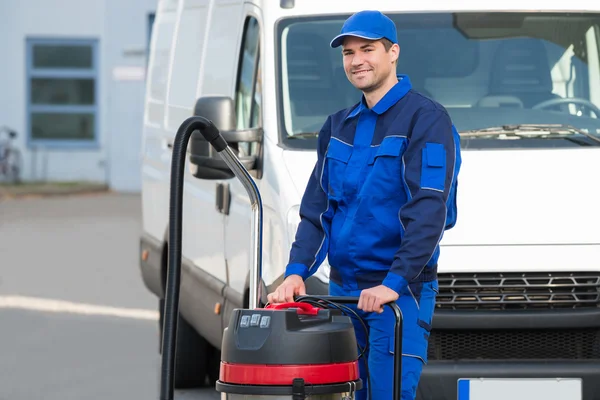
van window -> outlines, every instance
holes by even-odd
[[[388,14],[397,24],[400,49],[398,73],[408,75],[414,89],[444,105],[462,134],[462,148],[537,148],[600,145],[600,14],[586,13],[537,13],[474,13]],[[348,82],[342,63],[341,48],[331,49],[328,43],[338,34],[347,15],[289,18],[278,24],[278,98],[282,112],[280,124],[282,142],[291,147],[312,148],[316,145],[314,137],[330,114],[360,102],[361,93]],[[505,125],[552,125],[569,134],[538,134],[526,137]],[[481,133],[465,132],[503,126],[509,131]],[[593,134],[599,141],[588,136]]]
[[[173,35],[176,23],[176,12],[165,12],[159,14],[153,24],[152,41],[153,48],[150,54],[148,68],[148,83],[147,122],[157,126],[162,126],[164,118],[164,107],[166,99],[167,87],[167,81],[169,74],[169,61],[171,57]]]
[[[235,97],[236,105],[237,129],[245,129],[259,127],[262,122],[260,119],[262,89],[260,65],[260,31],[258,21],[253,17],[247,17],[243,34]],[[246,143],[241,143],[238,149],[247,155],[254,154],[256,143],[251,147]]]
[[[258,50],[259,42],[259,29],[257,20],[250,16],[246,21],[243,38],[236,90],[236,106],[237,128],[240,129],[255,127],[256,121],[253,121],[252,114],[252,107],[257,105],[253,100],[253,92],[255,85],[255,78],[257,70],[257,63],[259,56]]]

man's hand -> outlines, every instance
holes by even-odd
[[[301,276],[297,275],[289,275],[283,282],[274,292],[268,295],[268,303],[275,303],[294,302],[294,296],[297,295],[301,296],[306,294],[304,281]]]
[[[381,313],[384,311],[383,306],[387,303],[397,300],[399,297],[398,293],[384,285],[380,285],[369,289],[362,290],[359,299],[358,306],[357,304],[358,309],[368,312],[374,312]]]

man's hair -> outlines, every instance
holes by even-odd
[[[393,44],[389,39],[383,38],[384,39],[380,39],[380,40],[384,46],[386,52],[388,52],[393,45]]]
[[[383,38],[379,40],[381,41],[383,45],[386,52],[389,52],[390,48],[394,45],[393,44],[390,40],[386,38]],[[397,64],[397,60],[393,62],[395,63],[393,64]]]

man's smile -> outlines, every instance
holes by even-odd
[[[362,70],[357,70],[352,72],[353,75],[356,76],[362,76],[371,71],[373,70],[369,69],[360,69]]]

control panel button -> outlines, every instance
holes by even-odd
[[[261,316],[260,314],[253,314],[251,318],[251,323],[250,321],[251,326],[259,326],[259,323]]]
[[[243,315],[241,318],[240,326],[241,328],[245,328],[249,326],[250,322],[250,316],[248,315]]]
[[[269,316],[262,316],[260,323],[260,328],[268,328],[270,324],[270,321],[271,317]]]

